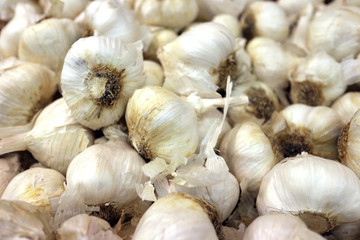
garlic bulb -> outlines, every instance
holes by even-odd
[[[19,59],[22,60],[39,63],[49,67],[52,70],[59,74],[62,68],[65,55],[73,43],[82,36],[83,30],[74,21],[67,19],[59,19],[51,18],[32,25],[26,28],[23,32],[20,38],[18,51]]]
[[[278,3],[280,7],[284,9],[291,23],[295,22],[303,9],[307,6],[305,5],[311,4],[315,7],[316,7],[323,3],[325,1],[323,0],[279,0]]]
[[[267,124],[269,128],[265,128],[267,134],[271,136],[275,141],[278,144],[280,152],[286,157],[292,157],[304,151],[315,155],[331,159],[338,159],[336,143],[337,138],[341,131],[342,124],[339,115],[331,108],[323,106],[319,106],[313,107],[302,104],[292,104],[281,111],[280,114],[274,113],[271,120]]]
[[[94,36],[93,37],[81,38],[72,45],[65,58],[64,65],[61,76],[61,82],[62,94],[71,111],[73,116],[82,124],[92,129],[97,129],[112,124],[120,119],[124,112],[128,99],[136,89],[142,87],[144,83],[142,48],[141,42],[126,44],[115,38]]]
[[[235,37],[239,37],[240,35],[240,25],[236,17],[233,16],[229,14],[218,14],[220,15],[216,15],[212,20],[212,22],[215,22],[223,25],[229,29],[233,34]]]
[[[44,17],[41,13],[40,7],[33,2],[29,2],[25,1],[26,2],[20,2],[16,5],[14,17],[7,24],[1,31],[0,38],[0,50],[1,54],[5,57],[16,56],[18,55],[18,44],[20,36],[24,29],[29,26],[35,23]]]
[[[343,224],[338,226],[334,228],[331,232],[336,238],[338,240],[358,240],[360,237],[360,221],[356,221],[358,222]]]
[[[199,6],[199,10],[198,19],[202,21],[209,21],[214,17],[219,14],[229,14],[235,17],[237,17],[241,14],[245,7],[245,1],[243,0],[197,0],[197,2]]]
[[[356,111],[360,108],[360,93],[356,92],[348,92],[340,97],[332,104],[331,108],[335,110],[341,118],[341,121],[343,125],[344,126],[349,123],[351,119],[354,115]]]
[[[222,232],[220,219],[216,209],[204,200],[187,194],[171,194],[156,201],[145,213],[142,217],[137,227],[132,240],[146,239],[150,240],[157,239],[161,239],[166,240],[170,239],[174,240],[179,239],[209,239],[207,240],[218,239],[223,240],[224,238]]]
[[[153,159],[157,157],[164,158],[167,162],[178,161],[182,158],[191,156],[196,150],[198,143],[198,136],[197,117],[195,111],[190,104],[173,93],[161,87],[153,86],[149,86],[136,90],[129,100],[126,110],[125,118],[129,131],[129,141],[139,153],[147,159]]]
[[[318,234],[308,229],[302,220],[298,217],[288,214],[271,214],[257,217],[246,229],[242,240],[255,240],[259,239],[276,240],[282,240],[295,239],[304,240],[308,239],[317,240],[324,240],[325,238]]]
[[[51,169],[41,168],[32,168],[20,173],[14,177],[8,185],[1,197],[2,199],[11,200],[21,200],[40,207],[50,212],[50,200],[61,196],[65,189],[64,188],[65,177],[57,171]]]
[[[338,162],[311,155],[306,153],[304,153],[293,158],[288,158],[276,165],[272,169],[263,179],[261,183],[256,205],[260,215],[264,215],[274,212],[288,213],[299,216],[307,225],[312,230],[321,233],[328,231],[337,225],[360,220],[360,179],[348,168]]]
[[[3,158],[0,158],[0,195],[2,195],[10,181],[20,172],[20,167],[19,156],[17,155],[10,155]]]
[[[31,131],[19,134],[6,138],[0,140],[0,155],[9,152],[29,150],[36,159],[42,164],[48,167],[51,167],[64,175],[71,160],[78,154],[84,150],[89,146],[93,144],[94,137],[92,132],[78,123],[71,115],[71,113],[63,98],[57,100],[48,106],[42,111],[37,119],[33,128]]]
[[[9,66],[4,72],[0,74],[0,106],[1,110],[0,115],[0,127],[21,125],[30,122],[34,115],[43,107],[50,102],[57,89],[57,82],[53,72],[43,65],[28,62],[25,62],[14,65],[16,66]]]
[[[89,240],[93,239],[102,240],[122,240],[112,229],[108,222],[99,218],[93,216],[89,216],[86,214],[80,214],[69,219],[62,224],[60,228],[58,228],[57,232],[60,239],[75,240]]]
[[[144,58],[146,59],[150,59],[155,61],[159,61],[158,58],[157,53],[159,48],[176,39],[178,36],[176,32],[172,30],[160,27],[158,27],[152,26],[154,27],[149,27],[149,31],[150,31],[152,36],[150,41],[149,46],[144,53]]]
[[[241,23],[244,36],[249,39],[257,36],[260,37],[266,37],[272,39],[276,41],[284,41],[288,37],[289,31],[289,27],[290,23],[283,9],[276,3],[269,1],[258,1],[250,4],[242,17]]]
[[[22,201],[12,201],[4,200],[0,199],[0,229],[1,227],[0,238],[3,239],[39,239],[50,240],[55,239],[55,230],[51,222],[51,218],[49,214],[41,208],[35,206]]]
[[[307,46],[310,51],[313,52],[317,50],[324,50],[338,61],[350,55],[355,55],[359,53],[360,49],[360,32],[358,29],[360,22],[360,13],[357,7],[340,7],[336,8],[330,8],[322,11],[318,11],[311,23],[308,30],[307,42]]]
[[[144,64],[145,79],[145,83],[144,86],[161,86],[163,85],[164,77],[163,69],[162,69],[161,65],[153,61],[149,60],[144,60],[143,64]]]
[[[196,0],[165,0],[161,1],[153,0],[134,0],[134,11],[138,19],[143,23],[150,25],[162,26],[175,29],[181,29],[185,27],[191,23],[197,17],[198,11],[198,6]]]
[[[44,11],[44,12],[48,17],[61,18],[68,18],[73,19],[80,14],[80,12],[84,10],[86,6],[90,1],[88,0],[79,0],[75,1],[69,0],[40,0],[39,2],[42,7],[43,7]]]

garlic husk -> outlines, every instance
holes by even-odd
[[[303,9],[309,4],[313,5],[315,8],[324,2],[324,0],[279,0],[278,3],[280,7],[284,9],[291,23],[293,23],[296,21],[300,14]]]
[[[351,119],[360,107],[360,93],[356,92],[349,92],[347,93],[346,93],[340,97],[332,104],[331,108],[335,110],[341,118],[341,121],[343,125],[343,127],[351,121]]]
[[[136,90],[130,99],[127,106],[125,115],[126,121],[129,131],[129,141],[142,156],[147,159],[153,159],[157,157],[164,159],[168,162],[174,161],[178,161],[184,157],[188,157],[195,153],[198,143],[198,136],[197,117],[195,111],[190,104],[173,93],[161,87],[153,86],[148,86],[141,89]]]
[[[241,32],[240,27],[240,25],[236,17],[233,16],[229,14],[218,14],[220,15],[216,15],[212,20],[212,22],[215,22],[221,24],[225,26],[233,33],[234,37],[239,37]]]
[[[338,226],[334,228],[331,232],[336,238],[338,240],[358,240],[360,237],[360,221],[356,221],[358,222],[343,224]]]
[[[360,32],[358,28],[360,21],[360,15],[359,10],[355,7],[340,7],[336,8],[331,8],[320,11],[317,12],[309,26],[307,38],[307,46],[310,51],[322,50],[326,51],[329,55],[334,57],[338,61],[350,55],[356,55],[360,50]]]
[[[134,0],[134,11],[139,21],[145,24],[150,25],[162,26],[175,29],[181,29],[185,27],[195,20],[197,16],[198,12],[198,6],[196,0],[166,0],[162,1],[152,0]]]
[[[145,79],[145,83],[144,86],[161,86],[163,85],[164,77],[163,69],[162,69],[161,65],[153,61],[149,60],[144,60],[143,64],[144,64]]]
[[[137,227],[132,240],[145,239],[179,239],[218,239],[223,240],[224,238],[222,232],[220,219],[216,209],[204,200],[185,194],[171,194],[156,201],[145,213],[142,217]]]
[[[242,17],[241,23],[242,27],[243,34],[246,38],[250,39],[254,37],[265,37],[270,38],[276,41],[284,41],[288,37],[289,31],[289,27],[290,23],[288,19],[284,10],[276,3],[272,2],[258,1],[250,4]]]
[[[0,159],[0,195],[2,195],[10,181],[20,172],[20,165],[19,156],[15,154],[11,155],[9,155]]]
[[[1,197],[2,199],[11,200],[20,200],[42,208],[50,213],[50,203],[51,199],[57,198],[61,196],[65,189],[64,188],[65,177],[57,171],[51,169],[43,168],[32,168],[20,173],[13,178],[3,193]]]
[[[247,95],[249,99],[249,104],[245,106],[233,106],[229,108],[229,118],[233,125],[250,121],[254,122],[260,125],[267,121],[271,116],[273,112],[279,110],[280,106],[276,95],[272,89],[265,83],[258,81],[245,81],[247,82],[240,83],[235,86],[232,92],[232,96]]]
[[[0,234],[0,238],[5,239],[38,239],[51,240],[55,239],[55,230],[52,224],[51,217],[46,211],[41,208],[27,203],[22,201],[10,201],[0,199],[0,226],[1,230]]]
[[[29,123],[35,114],[42,108],[50,102],[57,89],[57,81],[53,72],[45,66],[38,64],[25,62],[6,69],[0,76],[0,106],[1,110],[0,117],[0,126],[3,127],[21,125]]]
[[[68,18],[73,19],[80,14],[80,12],[84,10],[86,6],[90,1],[88,0],[79,0],[75,1],[71,0],[40,0],[39,2],[42,7],[43,7],[44,11],[44,12],[48,17],[61,18]]]
[[[70,162],[76,155],[84,150],[94,142],[94,136],[92,132],[78,123],[71,115],[71,113],[63,98],[57,100],[45,108],[39,115],[32,130],[31,131],[19,134],[6,138],[0,140],[0,155],[9,152],[29,150],[35,158],[37,160],[42,164],[48,167],[51,167],[64,175]]]
[[[59,75],[61,71],[66,53],[74,42],[81,37],[84,31],[78,24],[69,19],[60,19],[50,18],[52,19],[47,19],[27,27],[20,36],[18,54],[20,58],[18,59],[42,64],[48,67]]]
[[[304,151],[322,157],[332,159],[338,159],[337,148],[336,146],[337,138],[341,131],[342,124],[339,116],[336,111],[328,107],[322,106],[313,107],[302,104],[292,104],[284,109],[279,113],[275,112],[265,128],[266,133],[273,138],[279,147],[280,152],[286,157],[292,157]]]
[[[286,159],[274,166],[267,175],[263,178],[257,199],[256,205],[260,215],[264,215],[274,212],[288,213],[298,216],[307,224],[308,228],[319,233],[323,233],[330,230],[339,224],[357,221],[360,221],[360,179],[356,176],[352,170],[338,162],[311,155],[306,153],[302,153],[296,157]]]
[[[199,6],[199,10],[198,19],[202,21],[209,21],[214,17],[219,14],[229,14],[235,17],[237,17],[241,14],[245,7],[245,1],[241,0],[197,0]]]
[[[270,214],[268,215],[260,216],[251,223],[246,229],[242,240],[254,240],[258,239],[277,240],[284,240],[293,239],[304,240],[308,239],[319,240],[325,240],[322,236],[308,229],[302,220],[298,217],[294,216],[290,214]]]
[[[143,86],[145,78],[143,70],[142,43],[138,42],[126,44],[117,39],[103,36],[92,36],[94,37],[82,38],[75,42],[66,55],[61,76],[61,82],[62,94],[71,111],[73,116],[82,124],[92,129],[97,129],[114,123],[120,119],[124,113],[127,102],[129,98],[135,90]]]
[[[85,214],[80,214],[69,219],[62,224],[60,228],[58,228],[57,232],[60,239],[75,240],[89,240],[93,239],[104,240],[122,240],[114,231],[111,227],[108,222],[99,218]]]
[[[152,26],[154,27],[149,27],[149,31],[150,31],[152,35],[151,40],[149,44],[149,46],[144,53],[144,58],[146,59],[150,59],[154,61],[159,61],[157,53],[158,49],[163,46],[177,38],[178,36],[176,32],[170,29],[162,28],[163,27],[158,27]]]
[[[20,36],[24,29],[40,20],[44,17],[41,11],[39,6],[33,2],[29,2],[25,1],[26,2],[20,2],[16,5],[15,12],[14,16],[1,31],[0,38],[0,50],[1,54],[5,57],[16,56],[18,55],[18,44]]]

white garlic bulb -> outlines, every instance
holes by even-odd
[[[255,240],[259,239],[274,240],[284,240],[295,239],[304,240],[308,239],[317,240],[326,240],[322,236],[308,229],[302,220],[298,217],[288,214],[270,214],[256,218],[246,229],[242,240]]]
[[[289,27],[290,23],[288,19],[284,10],[276,3],[269,1],[258,1],[250,4],[242,17],[241,23],[242,27],[243,35],[250,39],[257,36],[260,37],[266,37],[272,39],[276,41],[284,41],[288,37],[289,31]]]
[[[10,181],[19,173],[20,169],[20,165],[19,156],[17,155],[10,155],[3,158],[0,158],[0,196],[2,195]]]
[[[295,22],[303,9],[307,6],[305,5],[311,4],[315,7],[316,7],[324,2],[324,0],[279,0],[278,3],[280,7],[284,9],[291,23]]]
[[[154,240],[159,238],[164,240],[189,239],[202,239],[213,240],[217,239],[224,240],[224,235],[223,237],[219,216],[215,208],[205,201],[200,198],[185,194],[171,194],[158,200],[145,212],[137,226],[136,230],[132,239],[135,240],[143,239]]]
[[[11,201],[0,199],[0,228],[1,226],[0,237],[2,239],[38,239],[51,240],[55,239],[55,228],[53,227],[50,214],[41,208],[22,201]]]
[[[336,161],[333,161],[305,153],[293,158],[288,158],[277,164],[270,171],[263,179],[261,183],[256,205],[260,215],[264,215],[274,212],[288,213],[299,216],[307,225],[312,230],[321,233],[328,231],[337,225],[360,220],[360,180],[350,169]]]
[[[50,212],[50,203],[51,199],[57,198],[61,196],[65,189],[64,188],[65,177],[57,171],[51,169],[43,168],[32,168],[20,173],[14,177],[8,185],[1,197],[2,199],[11,200],[21,200],[40,207]]]
[[[158,27],[152,26],[154,27],[149,27],[149,31],[150,31],[152,36],[151,39],[149,46],[144,53],[144,58],[146,59],[150,59],[155,61],[159,61],[158,58],[157,53],[159,48],[169,43],[178,37],[177,33],[175,31],[168,29],[160,27]]]
[[[245,7],[246,2],[243,0],[197,0],[199,6],[199,10],[198,19],[202,21],[209,21],[214,17],[219,14],[229,14],[235,17],[237,17],[241,14]]]
[[[79,124],[71,115],[71,113],[63,98],[61,98],[52,103],[43,110],[38,117],[32,130],[6,138],[0,140],[0,155],[9,152],[29,150],[36,159],[42,164],[48,167],[55,169],[65,175],[68,166],[70,162],[76,155],[84,150],[89,146],[93,144],[94,138],[93,133],[88,129]]]
[[[360,93],[358,92],[349,92],[347,93],[346,93],[340,97],[332,104],[331,108],[335,110],[341,118],[341,121],[343,125],[344,126],[349,123],[351,119],[354,115],[356,111],[360,108]]]
[[[43,7],[44,11],[44,13],[49,17],[62,18],[68,18],[73,19],[80,14],[80,12],[84,10],[86,6],[90,1],[91,0],[79,0],[75,1],[69,0],[40,0],[39,2],[42,7]]]
[[[157,157],[164,159],[168,162],[177,161],[184,157],[188,157],[195,153],[198,143],[198,136],[197,117],[195,111],[190,104],[173,93],[161,87],[153,86],[149,86],[136,90],[129,100],[126,110],[125,118],[129,131],[129,141],[139,153],[147,159],[153,159]]]
[[[39,64],[24,62],[8,67],[4,72],[0,74],[0,106],[1,110],[0,115],[0,127],[22,125],[28,123],[38,111],[50,102],[57,89],[57,81],[53,72],[45,66]]]
[[[26,28],[21,35],[19,42],[19,47],[18,51],[19,59],[22,60],[39,63],[49,67],[52,70],[59,74],[62,68],[65,55],[73,43],[82,36],[84,30],[79,27],[76,23],[68,19],[59,19],[51,18],[32,25]]]
[[[331,232],[336,238],[338,240],[358,240],[360,237],[360,221],[356,221],[358,222],[343,224],[338,226],[334,228]]]
[[[218,14],[220,15],[216,15],[212,20],[212,22],[215,22],[221,24],[225,26],[232,32],[235,37],[239,37],[240,35],[240,24],[237,19],[237,18],[229,14]]]
[[[196,0],[165,0],[161,1],[155,0],[134,0],[134,11],[137,17],[141,22],[145,24],[150,25],[162,26],[175,29],[181,29],[185,27],[191,23],[197,17],[198,11],[198,6]]]
[[[359,53],[360,49],[360,32],[358,29],[360,22],[360,13],[357,7],[340,7],[336,8],[330,8],[322,11],[318,11],[309,26],[307,40],[307,46],[310,51],[322,50],[326,51],[329,55],[334,57],[338,61],[350,55],[355,55]]]
[[[161,65],[153,61],[149,60],[144,60],[143,64],[144,66],[145,78],[145,82],[144,86],[161,86],[163,85],[164,77],[163,69],[162,69]]]
[[[122,240],[114,231],[109,224],[109,223],[102,219],[92,216],[85,214],[80,214],[65,221],[57,231],[58,235],[60,239],[75,240],[90,240],[94,239],[101,240]]]
[[[119,120],[124,113],[128,99],[136,89],[142,87],[144,83],[142,48],[141,42],[126,44],[115,38],[100,36],[81,38],[72,45],[65,58],[64,65],[61,76],[61,82],[62,94],[71,111],[73,116],[82,124],[92,129],[98,129],[102,127],[110,125]]]

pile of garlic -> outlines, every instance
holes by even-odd
[[[0,7],[0,239],[105,239],[127,240],[184,239],[188,240],[309,239],[359,240],[360,236],[360,153],[357,149],[360,137],[360,66],[360,4],[354,0],[79,0],[2,0]]]

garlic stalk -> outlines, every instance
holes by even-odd
[[[149,30],[152,36],[148,47],[144,52],[144,58],[146,59],[150,59],[154,61],[159,61],[157,53],[159,48],[169,43],[177,38],[178,36],[176,32],[172,30],[160,27],[153,26],[149,26]]]
[[[163,85],[164,77],[163,69],[162,69],[161,65],[153,61],[149,60],[144,60],[143,64],[144,66],[145,78],[145,82],[144,86],[161,86]]]
[[[356,221],[358,222],[343,224],[338,226],[334,228],[331,232],[336,238],[338,240],[356,240],[360,238],[360,221]]]
[[[61,196],[65,189],[64,188],[65,177],[57,171],[51,169],[43,168],[32,168],[20,173],[13,178],[3,193],[0,199],[13,200],[21,200],[40,207],[50,212],[50,201]]]
[[[260,215],[270,214],[274,212],[289,213],[300,217],[310,229],[319,233],[324,233],[341,224],[360,220],[360,180],[350,169],[336,161],[333,161],[305,153],[297,156],[297,157],[285,159],[273,167],[270,171],[263,179],[261,183],[256,205]]]
[[[137,227],[132,240],[147,239],[151,240],[160,238],[164,240],[171,239],[173,240],[178,239],[218,239],[223,240],[224,238],[222,231],[220,219],[216,209],[203,199],[184,194],[171,194],[156,201],[145,213],[142,217]]]
[[[73,19],[80,14],[80,12],[84,10],[86,7],[86,5],[91,1],[87,0],[79,0],[75,1],[69,0],[40,0],[39,2],[42,7],[43,7],[45,15],[49,17],[58,18],[66,18]]]
[[[32,130],[6,138],[0,140],[0,155],[10,152],[29,150],[36,159],[42,164],[48,167],[55,169],[65,175],[68,166],[70,162],[76,155],[84,150],[89,146],[93,144],[94,137],[92,132],[78,123],[71,115],[71,113],[63,98],[61,98],[52,103],[43,110],[38,117]]]
[[[10,181],[20,172],[20,165],[19,156],[17,155],[9,155],[0,159],[0,196],[2,195]]]
[[[52,224],[51,217],[46,211],[41,208],[35,206],[22,201],[10,201],[0,199],[0,229],[1,227],[0,238],[3,239],[38,239],[51,240],[55,239],[55,230]]]
[[[332,104],[331,108],[335,110],[341,118],[341,121],[343,125],[344,126],[349,123],[354,115],[360,107],[360,93],[356,92],[349,92],[347,93],[346,93],[340,97]]]
[[[198,6],[199,4],[199,9],[198,20],[203,21],[209,21],[217,15],[220,14],[228,14],[233,16],[236,18],[241,14],[245,7],[245,1],[243,0],[197,0]]]
[[[65,58],[64,65],[61,76],[61,82],[62,94],[71,111],[73,116],[82,124],[92,129],[98,129],[102,127],[110,125],[119,120],[124,113],[127,102],[129,98],[137,88],[143,87],[144,81],[143,63],[142,52],[142,46],[141,42],[126,44],[115,38],[100,36],[81,38],[72,45]]]
[[[229,29],[233,34],[235,38],[239,37],[241,32],[240,31],[240,24],[237,19],[237,18],[229,14],[218,14],[220,15],[216,15],[212,20],[212,22],[215,22],[223,25]]]

